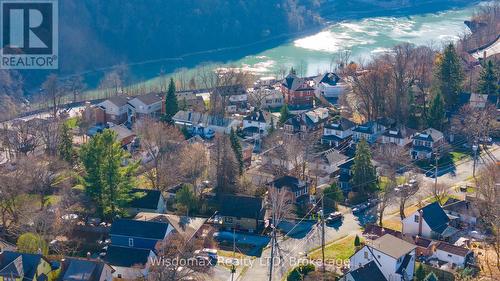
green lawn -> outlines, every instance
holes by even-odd
[[[354,242],[355,236],[348,236],[329,244],[325,247],[325,259],[346,260],[350,258],[354,254],[355,250]],[[307,256],[311,259],[321,259],[322,255],[321,248],[313,251]]]

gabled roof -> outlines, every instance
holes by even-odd
[[[10,276],[19,273],[23,272],[23,281],[33,281],[36,270],[43,258],[41,254],[30,254],[7,251],[4,251],[0,256],[0,266],[1,270],[0,272],[0,276]],[[22,257],[21,260],[17,258]]]
[[[412,129],[403,127],[396,127],[398,128],[394,128],[386,130],[383,134],[383,136],[397,138],[401,139],[406,138],[408,138],[414,134],[416,132]]]
[[[419,212],[422,211],[422,216],[425,221],[433,231],[439,233],[443,232],[446,228],[449,221],[449,218],[441,207],[438,202],[434,202],[418,210]]]
[[[363,235],[365,236],[374,237],[381,237],[385,235],[386,234],[390,234],[398,238],[402,238],[402,233],[399,231],[394,230],[389,228],[382,227],[378,225],[374,224],[367,224],[364,229],[363,231]]]
[[[470,252],[470,250],[464,247],[457,246],[444,242],[439,242],[436,248],[437,250],[441,250],[456,255],[464,257]]]
[[[341,169],[345,169],[350,170],[352,166],[354,163],[354,158],[350,158],[352,159],[349,159],[345,162],[339,165],[338,167]]]
[[[180,110],[182,111],[177,112],[172,119],[176,122],[186,124],[198,125],[200,124],[209,126],[213,126],[226,127],[230,125],[234,120],[234,119],[218,117],[202,113],[193,111],[184,111]]]
[[[387,280],[374,261],[372,261],[354,270],[349,272],[348,274],[350,274],[354,281],[375,281],[373,280],[382,281],[387,281]]]
[[[96,260],[81,259],[75,258],[68,258],[63,261],[63,269],[61,281],[99,281],[102,272],[105,266],[108,266],[104,262]]]
[[[317,85],[318,84],[323,83],[333,86],[337,85],[337,83],[342,79],[336,74],[331,72],[327,72],[325,73],[320,75],[316,77],[315,81]]]
[[[325,128],[333,129],[335,130],[344,131],[352,128],[357,125],[356,124],[348,119],[342,117],[337,120],[325,125]]]
[[[132,237],[151,239],[160,240],[164,239],[167,233],[168,228],[169,224],[154,222],[133,220],[127,219],[116,219],[112,224],[110,235],[116,235]]]
[[[275,188],[280,189],[284,187],[288,187],[293,191],[297,191],[301,189],[305,186],[305,182],[298,179],[298,178],[286,175],[276,179],[271,183]]]
[[[295,74],[288,74],[282,82],[283,86],[291,91],[310,90],[314,89],[305,83],[308,81],[306,79],[297,77]]]
[[[162,98],[159,94],[155,93],[147,93],[149,94],[137,96],[136,99],[140,101],[146,105],[151,105],[158,102],[161,102]]]
[[[106,100],[118,107],[121,107],[126,106],[129,100],[127,97],[121,96],[114,96],[109,98]]]
[[[420,132],[413,136],[413,139],[427,141],[437,141],[443,138],[443,133],[437,130],[432,128],[429,128],[425,130],[421,132]]]
[[[129,203],[129,207],[133,208],[150,209],[157,209],[161,196],[162,196],[160,190],[144,189],[135,188],[131,190],[131,195],[135,196],[134,197]]]
[[[396,273],[403,275],[412,257],[411,255],[407,254],[404,257],[402,262],[400,266],[397,270]]]
[[[174,215],[175,214],[163,214],[142,212],[136,215],[135,219],[137,220],[150,221],[170,224],[175,230],[175,231],[186,239],[189,239],[199,231],[207,220],[207,218],[190,217]]]
[[[8,242],[4,240],[0,239],[0,254],[3,251],[15,251],[16,247],[15,245]]]
[[[397,259],[410,252],[417,247],[416,246],[406,241],[389,234],[385,234],[385,235],[377,239],[372,241],[373,242],[366,245],[396,259]]]
[[[219,215],[225,216],[247,218],[262,219],[264,215],[262,199],[257,197],[244,196],[240,195],[222,195],[219,201],[220,208]]]
[[[144,249],[132,248],[110,245],[107,250],[104,260],[112,266],[127,267],[137,267],[135,266],[143,267],[148,261],[148,259],[152,251],[148,249]]]

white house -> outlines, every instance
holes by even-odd
[[[337,74],[328,72],[318,76],[315,80],[315,94],[317,97],[322,96],[329,98],[339,98],[344,92],[347,85],[340,78]]]
[[[149,93],[149,94],[137,96],[137,97],[129,101],[128,103],[130,107],[130,113],[129,115],[139,119],[142,116],[147,116],[154,117],[158,116],[161,112],[163,99],[160,94],[154,93]]]
[[[381,237],[368,243],[354,254],[350,258],[350,272],[346,276],[346,280],[364,280],[355,277],[360,273],[357,269],[362,271],[367,267],[376,273],[373,267],[374,264],[382,274],[385,279],[364,279],[367,280],[373,280],[382,281],[387,280],[394,281],[413,280],[415,261],[415,250],[416,246],[390,234],[386,234]]]
[[[448,216],[441,207],[438,202],[434,202],[416,211],[402,220],[402,233],[404,234],[417,235],[433,239],[447,239],[459,233],[457,229],[449,225],[450,220]]]
[[[473,257],[473,252],[467,248],[454,245],[444,242],[439,242],[437,246],[435,251],[434,256],[441,261],[463,268]]]
[[[116,124],[119,124],[127,121],[128,108],[128,104],[129,98],[122,96],[114,96],[96,105],[96,106],[104,111],[106,118],[105,117],[106,122],[112,122]]]
[[[241,123],[241,121],[235,119],[227,118],[222,118],[198,112],[190,111],[179,111],[174,115],[173,120],[177,125],[182,126],[192,127],[194,126],[198,127],[202,127],[210,129],[217,133],[230,133],[231,128],[236,129]]]
[[[434,150],[439,149],[440,145],[444,142],[444,137],[443,133],[437,130],[432,128],[427,129],[414,135],[412,138],[413,144],[412,142],[411,155],[413,160],[422,159],[428,159],[432,158],[433,152]]]
[[[346,143],[350,140],[353,133],[352,129],[354,128],[356,124],[348,119],[341,117],[341,118],[325,125],[323,129],[323,135],[321,139],[321,143],[329,145],[329,146],[338,147],[345,143]]]
[[[356,142],[361,141],[359,140],[364,139],[369,143],[375,143],[378,137],[385,131],[386,127],[383,125],[377,122],[373,121],[370,121],[356,126],[353,130],[353,135],[352,139]]]
[[[270,113],[260,110],[255,110],[247,116],[243,118],[243,131],[247,136],[263,135],[263,136],[267,135],[269,129],[273,126],[275,122],[272,117]]]

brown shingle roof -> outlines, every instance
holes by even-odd
[[[444,242],[440,242],[437,246],[436,250],[437,249],[450,253],[464,257],[470,252],[470,250],[464,247],[461,247],[457,246]]]

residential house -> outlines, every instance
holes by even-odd
[[[365,245],[350,257],[350,274],[352,279],[344,279],[347,280],[364,280],[362,279],[353,279],[361,272],[357,270],[361,268],[362,273],[364,267],[370,268],[370,272],[377,272],[374,267],[375,265],[382,274],[384,278],[383,278],[377,273],[379,277],[376,279],[367,279],[369,280],[393,280],[398,281],[409,280],[413,280],[416,256],[415,255],[415,246],[412,244],[389,234],[385,234],[385,235],[375,240],[365,244]]]
[[[346,85],[337,74],[329,72],[323,74],[318,76],[314,79],[315,95],[318,97],[322,96],[326,98],[330,98],[337,99],[345,92]]]
[[[128,102],[130,110],[129,113],[129,121],[134,121],[138,118],[145,117],[159,117],[161,113],[162,108],[163,98],[161,94],[155,93],[149,93],[147,94],[138,96]]]
[[[59,279],[61,281],[113,281],[113,274],[114,270],[111,266],[100,260],[85,259],[79,258],[72,258],[65,258],[61,260],[61,273]]]
[[[35,280],[40,281],[55,281],[59,273],[59,268],[54,268],[47,259],[40,254],[31,254],[8,251],[0,252],[0,281],[31,281]]]
[[[121,96],[114,96],[96,105],[96,108],[101,109],[104,113],[104,120],[99,120],[103,123],[110,122],[117,124],[120,124],[126,122],[128,117],[128,112],[129,104],[128,106],[129,97]]]
[[[339,168],[339,174],[337,178],[338,183],[341,190],[346,194],[350,191],[351,191],[351,188],[350,181],[352,177],[352,173],[351,169],[353,164],[354,164],[354,159],[352,158],[346,161],[338,166]]]
[[[283,106],[284,102],[283,95],[279,88],[277,88],[270,86],[265,86],[261,87],[255,88],[249,91],[249,101],[251,105],[262,109],[266,109],[279,108]]]
[[[467,248],[454,245],[444,242],[439,242],[436,247],[436,252],[435,250],[434,256],[439,260],[450,264],[453,266],[457,266],[461,268],[465,267],[469,262],[472,262],[473,258],[473,252]]]
[[[190,111],[179,111],[174,115],[173,120],[176,124],[180,126],[195,127],[201,127],[212,130],[217,133],[230,133],[231,128],[235,129],[242,123],[238,120],[229,118],[223,118],[210,115],[198,112]]]
[[[179,108],[185,110],[191,110],[200,112],[204,112],[206,110],[205,105],[205,103],[202,96],[198,95],[197,95],[196,91],[190,90],[186,90],[184,91],[176,91],[176,95],[178,102]]]
[[[288,119],[284,124],[284,129],[288,134],[305,133],[318,130],[322,128],[324,123],[328,120],[329,114],[327,109],[323,108],[318,108],[316,109],[300,113]]]
[[[402,232],[405,234],[418,235],[427,238],[442,240],[452,240],[457,235],[458,231],[457,229],[450,225],[450,219],[439,204],[438,202],[434,202],[416,211],[402,220]]]
[[[155,250],[157,243],[165,240],[173,228],[173,227],[168,224],[146,221],[142,221],[126,219],[117,219],[112,224],[110,232],[111,244],[115,246],[135,248]]]
[[[248,94],[246,88],[241,84],[232,85],[218,86],[214,89],[214,95],[211,96],[218,102],[219,98],[225,100],[224,104],[227,112],[241,112],[246,111],[248,104]]]
[[[104,261],[110,265],[114,269],[113,276],[115,278],[126,280],[136,280],[148,277],[149,269],[154,259],[156,259],[156,254],[151,249],[135,248],[125,247],[113,245],[109,245],[105,256]]]
[[[341,147],[348,144],[351,139],[353,133],[352,129],[357,125],[355,123],[341,116],[340,118],[332,122],[325,125],[323,129],[323,135],[321,139],[321,144],[326,144],[330,146],[337,147]]]
[[[431,159],[435,151],[440,149],[441,146],[444,142],[444,137],[443,133],[437,130],[432,128],[428,128],[428,129],[416,134],[412,137],[412,141],[411,156],[413,160],[422,159]]]
[[[353,130],[353,138],[352,136],[353,141],[357,142],[361,140],[361,139],[365,139],[368,143],[372,144],[376,142],[378,138],[386,129],[386,127],[378,122],[374,121],[370,121],[356,126]]]
[[[176,233],[182,236],[184,239],[189,240],[193,237],[199,237],[203,236],[208,228],[206,224],[207,218],[203,218],[182,216],[171,214],[161,214],[155,213],[141,212],[136,215],[134,219],[140,221],[148,221],[168,224],[172,226],[174,230],[170,233]],[[167,238],[166,243],[169,243],[169,238]]]
[[[344,276],[340,278],[340,281],[370,281],[374,280],[381,281],[388,281],[377,265],[375,261],[371,261],[367,263],[360,266],[356,269],[347,272]]]
[[[308,202],[310,198],[309,195],[309,183],[292,176],[286,175],[276,179],[269,184],[269,189],[283,189],[286,191],[287,195],[286,195],[291,202],[295,204],[304,204]]]
[[[384,131],[382,135],[381,142],[383,144],[395,144],[399,146],[406,146],[412,143],[412,137],[415,132],[415,131],[409,128],[407,128],[403,126],[400,126],[395,128],[389,129]]]
[[[167,207],[166,205],[166,201],[162,194],[160,190],[133,188],[130,193],[133,199],[129,202],[126,211],[128,215],[133,216],[140,212],[146,212],[157,213],[161,214],[166,212]]]
[[[442,208],[443,208],[444,212],[451,216],[457,217],[462,222],[471,225],[475,225],[480,215],[479,211],[475,205],[470,198],[466,198],[465,200],[461,200],[450,197],[445,203]]]
[[[134,132],[123,125],[116,125],[111,127],[108,129],[114,132],[115,132],[117,137],[116,140],[120,143],[122,147],[128,150],[130,145],[134,140],[136,136]]]
[[[267,135],[268,131],[271,127],[275,125],[272,116],[271,118],[271,113],[265,111],[259,110],[255,110],[245,117],[243,119],[243,131],[247,136],[254,137],[263,136]]]
[[[240,230],[242,231],[255,232],[262,228],[264,220],[265,211],[262,198],[239,195],[222,195],[219,201],[219,213],[218,211],[219,222],[223,228]]]
[[[286,103],[291,111],[295,111],[306,110],[310,109],[314,107],[314,88],[312,85],[312,81],[308,81],[307,79],[297,77],[294,73],[290,73],[282,82],[280,86],[283,94],[285,103]]]
[[[338,167],[340,163],[344,163],[348,157],[342,154],[332,148],[315,155],[313,155],[308,161],[307,167],[309,172],[310,177],[316,181],[316,185],[326,184],[331,182],[331,176],[335,174],[339,169]]]

